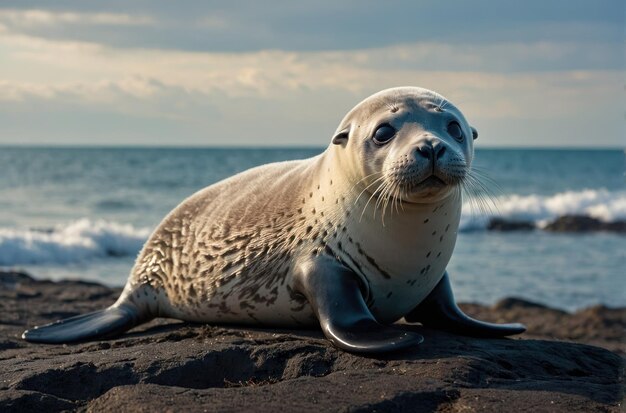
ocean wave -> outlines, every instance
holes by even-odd
[[[493,218],[500,218],[513,221],[533,222],[537,228],[541,228],[554,219],[568,215],[584,215],[598,219],[605,222],[612,222],[626,219],[626,191],[611,191],[604,189],[587,189],[579,191],[568,191],[551,195],[509,195],[495,198],[491,210],[482,212],[470,201],[466,201],[462,212],[460,231],[484,230]]]
[[[92,221],[85,218],[77,221],[47,229],[20,229],[0,228],[0,265],[6,266],[32,264],[64,264],[87,261],[108,256],[133,256],[137,254],[151,232],[146,228],[137,228],[130,225],[104,221]]]
[[[150,228],[138,228],[128,224],[83,219],[46,229],[26,229],[0,228],[0,266],[8,266],[36,264],[65,264],[90,261],[97,258],[135,256],[139,251],[151,232]],[[589,190],[563,192],[549,196],[533,195],[514,195],[498,197],[494,201],[494,206],[490,212],[480,212],[467,201],[462,213],[460,231],[485,230],[494,218],[532,223],[538,228],[542,228],[549,222],[566,215],[586,215],[607,222],[626,220],[626,191]]]

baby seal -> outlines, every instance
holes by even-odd
[[[522,324],[495,325],[468,318],[455,303],[446,269],[454,248],[461,212],[461,186],[470,173],[477,130],[471,128],[460,111],[440,94],[421,88],[406,87],[384,90],[362,101],[345,116],[325,152],[310,159],[274,163],[254,168],[203,189],[182,202],[161,223],[143,247],[119,300],[107,309],[63,320],[23,332],[23,338],[31,342],[62,343],[115,336],[159,316],[195,322],[251,324],[261,326],[292,327],[319,324],[327,338],[337,347],[353,352],[385,352],[418,345],[424,338],[415,332],[401,330],[389,325],[403,317],[408,321],[463,334],[479,336],[505,336],[524,332]]]

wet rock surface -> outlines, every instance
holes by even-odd
[[[505,232],[510,231],[530,231],[536,229],[534,223],[526,221],[520,221],[508,220],[500,218],[493,218],[488,222],[487,230],[492,231],[501,231]]]
[[[316,329],[296,331],[187,324],[173,320],[156,320],[116,339],[70,345],[37,345],[24,342],[19,337],[24,328],[108,306],[116,299],[120,291],[93,283],[69,281],[60,282],[36,281],[23,273],[0,273],[0,411],[207,411],[226,412],[251,411],[450,412],[473,411],[489,412],[514,411],[555,412],[619,411],[622,400],[625,345],[626,308],[614,309],[598,306],[571,314],[518,299],[506,299],[490,307],[473,304],[462,305],[469,314],[491,321],[520,321],[528,324],[529,332],[518,339],[483,339],[464,337],[411,325],[399,327],[418,330],[426,337],[423,344],[409,351],[373,357],[353,355],[333,348]]]
[[[626,233],[626,221],[603,222],[595,218],[583,215],[565,215],[549,223],[544,229],[548,231],[557,232],[591,232],[600,231],[620,233]]]
[[[622,234],[626,234],[626,221],[620,220],[605,222],[589,216],[583,215],[565,215],[555,219],[544,226],[538,227],[536,223],[531,221],[516,220],[501,218],[491,218],[487,225],[487,230],[492,231],[508,232],[513,231],[530,231],[540,229],[550,232],[573,233],[608,232]]]

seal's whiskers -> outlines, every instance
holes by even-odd
[[[489,187],[484,181],[491,181],[491,179],[485,179],[483,172],[477,172],[474,170],[469,170],[461,182],[461,187],[466,195],[469,204],[471,213],[473,217],[480,216],[489,216],[494,215],[494,211],[498,210],[495,196]]]

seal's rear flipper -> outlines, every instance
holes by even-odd
[[[22,334],[22,338],[30,342],[58,344],[110,337],[118,335],[128,330],[138,324],[137,312],[132,307],[126,306],[118,306],[86,314],[73,317],[28,330]]]
[[[300,266],[300,270],[296,278],[296,290],[307,298],[318,318],[323,331],[327,338],[336,346],[347,351],[361,353],[375,353],[399,350],[419,344],[423,341],[423,337],[417,333],[405,331],[382,325],[377,322],[367,307],[360,288],[358,277],[351,271],[334,260],[326,260],[322,258],[314,262],[308,262]]]
[[[419,322],[426,326],[438,329],[445,330],[464,335],[486,337],[498,337],[519,334],[527,330],[523,324],[516,323],[508,324],[496,324],[479,321],[465,315],[455,302],[447,271],[441,280],[427,298],[408,314],[404,317],[407,322]]]

